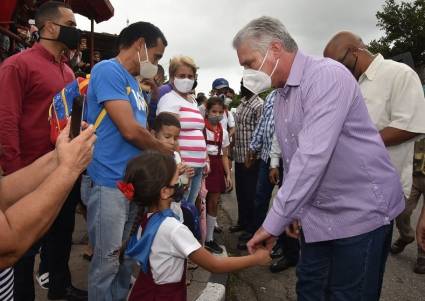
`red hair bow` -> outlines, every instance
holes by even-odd
[[[134,187],[132,183],[126,183],[122,181],[118,181],[117,183],[117,187],[124,195],[129,201],[133,200],[134,196]]]

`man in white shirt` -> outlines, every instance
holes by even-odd
[[[419,77],[414,70],[402,63],[384,59],[381,54],[374,55],[368,51],[361,38],[350,32],[338,32],[329,42],[324,51],[324,56],[338,61],[347,67],[358,81],[371,118],[379,131],[388,150],[393,164],[399,172],[405,195],[408,203],[412,184],[414,143],[418,135],[425,133],[425,102],[423,90]],[[401,253],[408,244],[413,242],[415,238],[415,233],[410,224],[410,213],[404,212],[397,218],[396,223],[400,236],[391,247],[391,253],[396,254]]]

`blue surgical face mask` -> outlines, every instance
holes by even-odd
[[[216,125],[217,124],[223,119],[223,115],[220,115],[216,116],[208,116],[208,120],[212,125]]]

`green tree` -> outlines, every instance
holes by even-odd
[[[383,37],[370,42],[368,49],[374,53],[380,53],[385,57],[390,57],[405,52],[411,52],[413,58],[416,66],[421,65],[425,63],[425,0],[405,1],[386,0],[381,11],[377,12],[376,16],[378,20],[377,25],[384,33]]]

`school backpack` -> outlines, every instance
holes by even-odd
[[[201,239],[200,221],[200,217],[199,212],[197,208],[194,203],[192,203],[183,199],[181,202],[181,208],[183,213],[184,221],[183,223],[188,227],[195,237],[199,240]]]
[[[52,103],[49,109],[50,138],[52,143],[55,144],[58,137],[60,133],[66,126],[68,122],[68,118],[71,116],[74,99],[78,96],[85,96],[87,92],[89,81],[89,76],[86,78],[78,77],[70,83],[65,86],[62,90],[53,97]],[[95,129],[99,126],[106,114],[106,110],[103,108],[98,116],[94,125]],[[86,120],[86,109],[85,100],[83,104],[83,113],[82,120]]]

